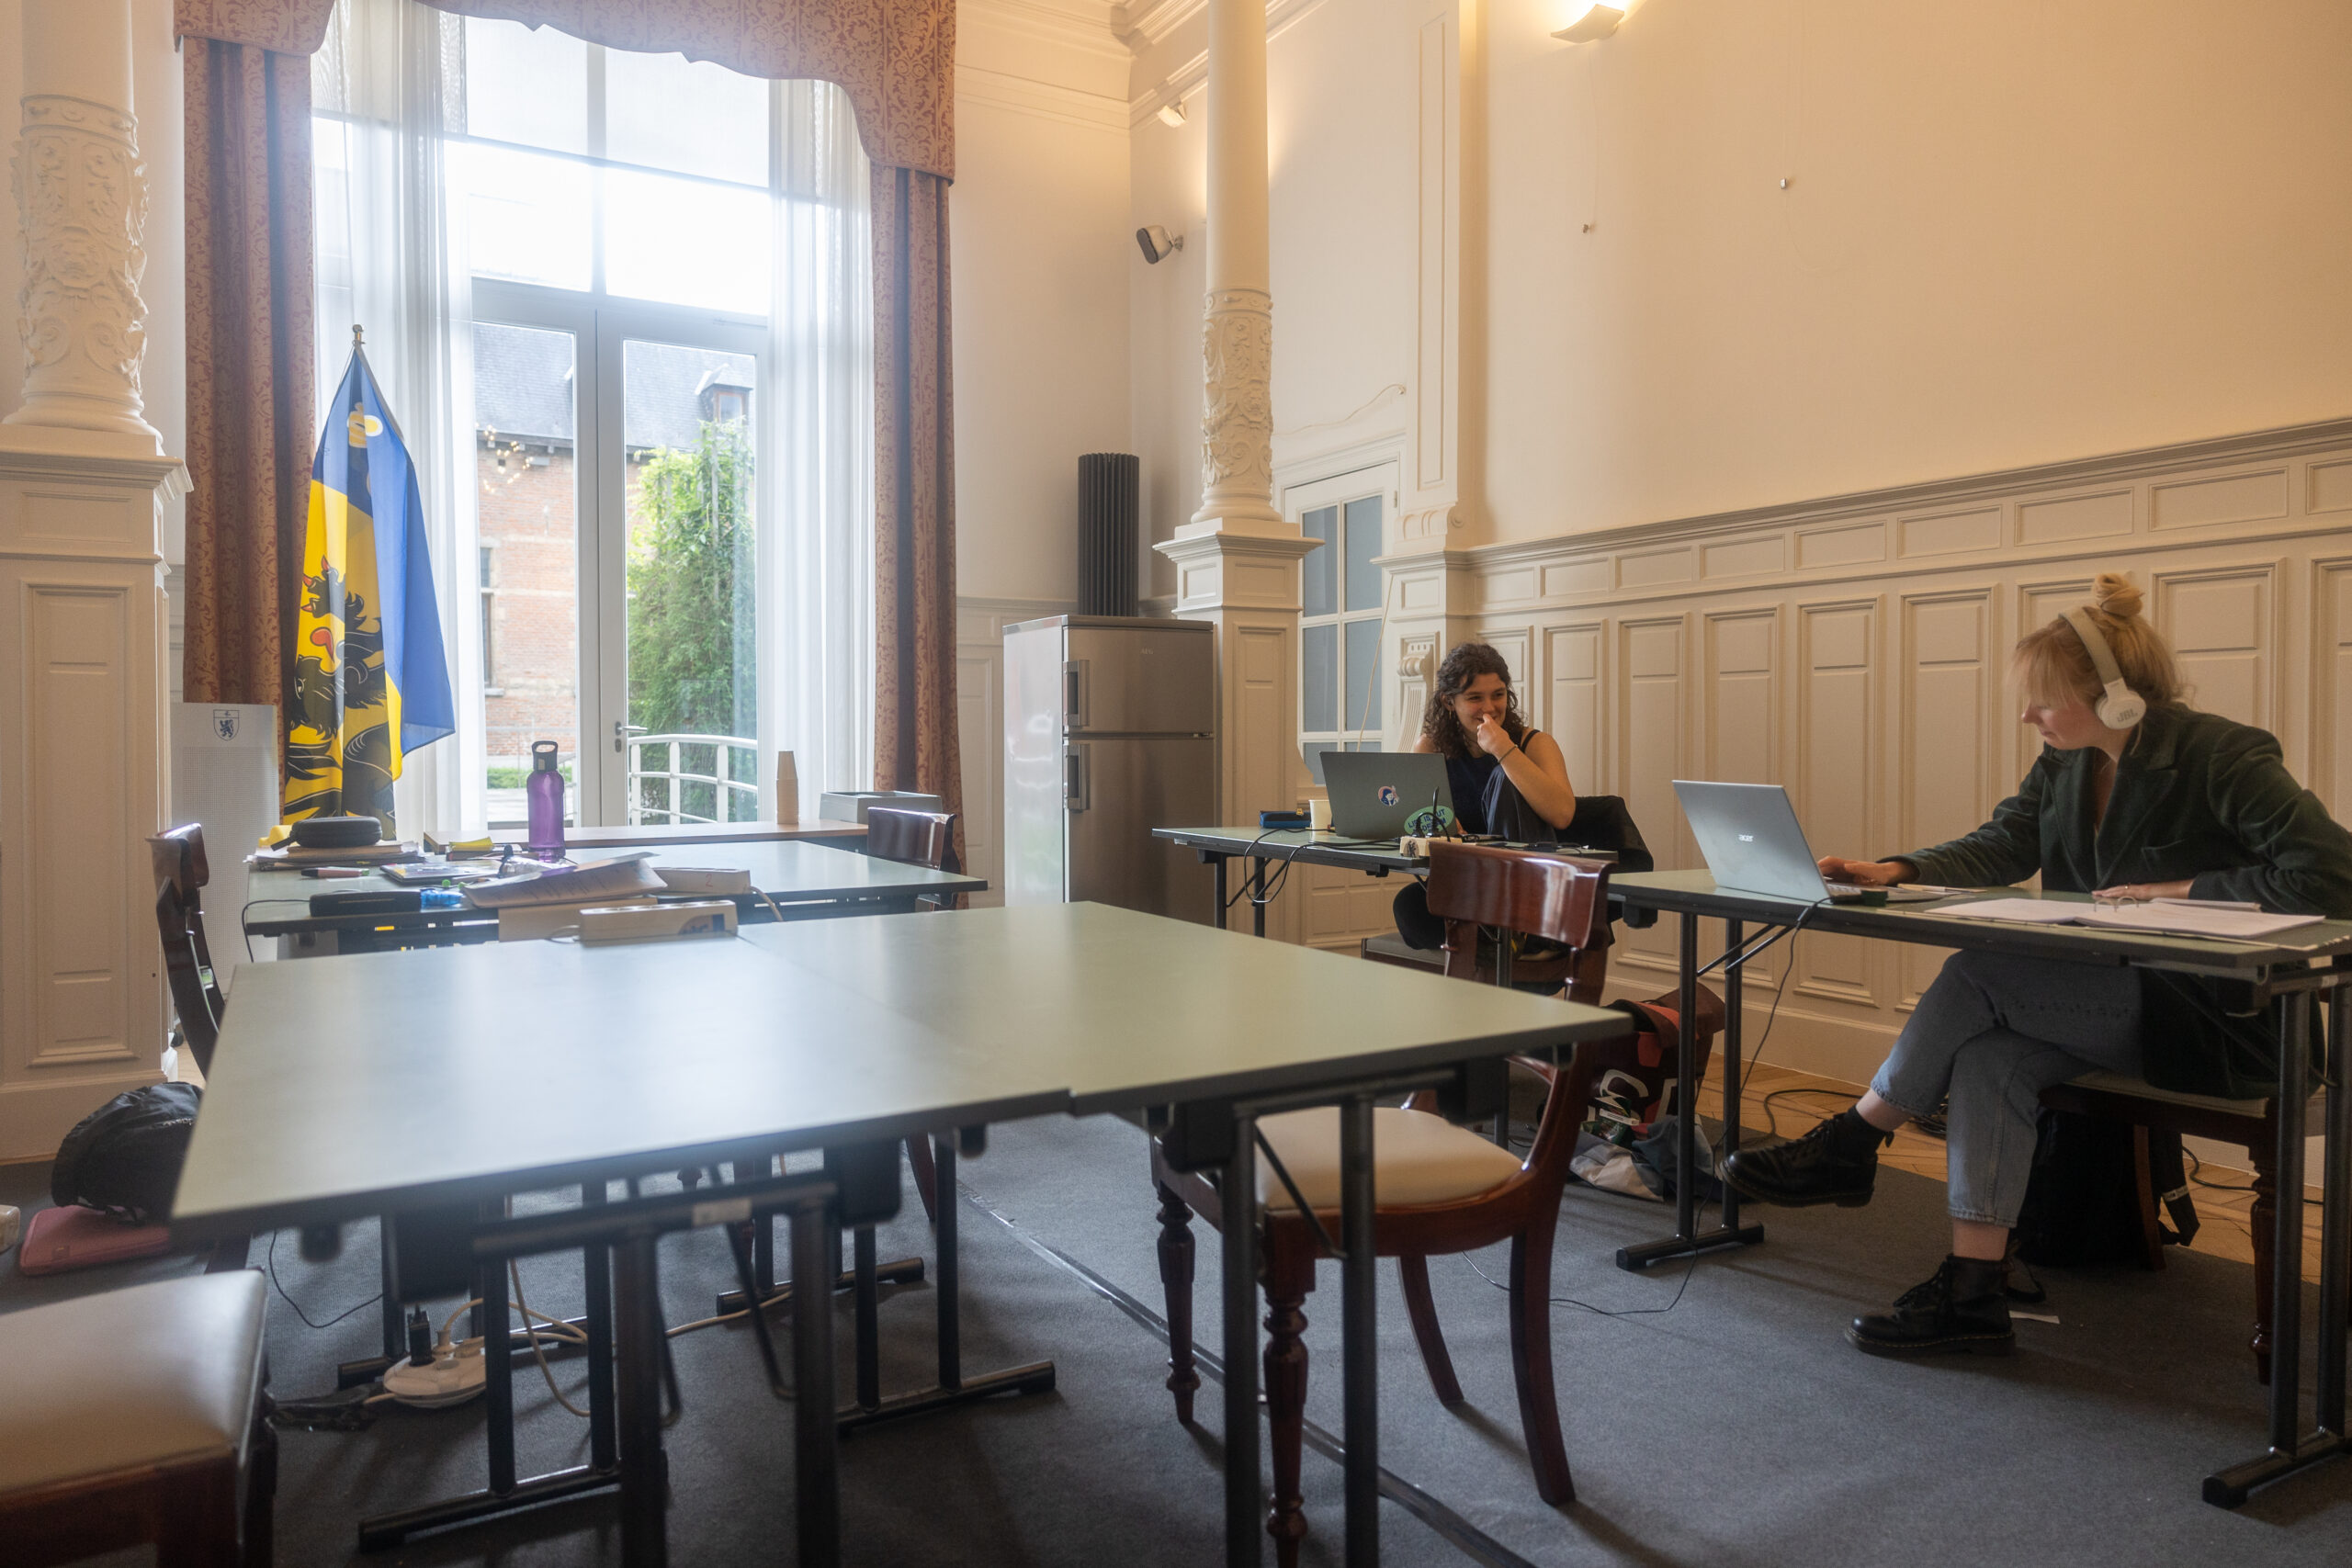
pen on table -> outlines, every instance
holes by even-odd
[[[349,878],[365,876],[368,873],[362,868],[349,867],[318,866],[302,868],[302,874],[307,877],[319,878]]]

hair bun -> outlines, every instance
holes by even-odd
[[[2095,578],[2093,587],[2093,605],[2098,611],[2120,620],[2127,620],[2140,614],[2143,602],[2142,591],[2125,576],[2110,572],[2100,572]]]

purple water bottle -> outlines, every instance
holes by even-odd
[[[551,861],[560,859],[564,852],[564,781],[558,768],[558,742],[542,739],[532,744],[533,767],[526,784],[528,831],[527,851],[536,858]]]

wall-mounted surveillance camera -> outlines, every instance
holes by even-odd
[[[1155,265],[1183,247],[1183,235],[1170,235],[1165,228],[1154,224],[1136,231],[1136,240],[1147,262]]]

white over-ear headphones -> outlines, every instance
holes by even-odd
[[[2104,686],[2104,694],[2094,704],[2094,714],[2106,728],[2118,730],[2129,729],[2146,716],[2147,702],[2126,683],[2108,642],[2088,615],[2076,608],[2063,613],[2088,654]]]

